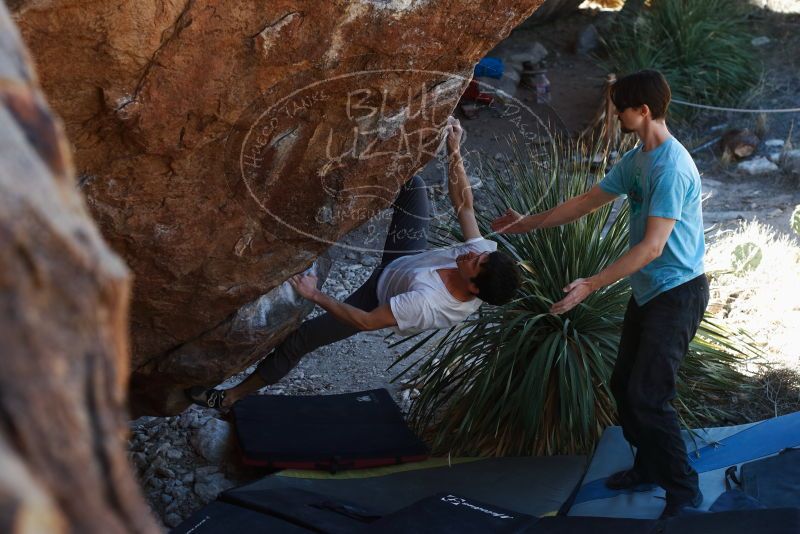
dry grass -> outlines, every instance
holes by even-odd
[[[706,257],[706,269],[711,279],[711,301],[709,309],[714,315],[724,319],[728,325],[746,329],[762,344],[767,352],[769,361],[774,367],[800,371],[800,303],[798,296],[800,281],[800,245],[794,238],[780,234],[770,227],[754,221],[742,224],[737,230],[721,232],[708,238],[708,247]]]
[[[754,393],[741,408],[751,421],[775,417],[800,410],[800,372],[785,368],[777,368],[764,370],[753,377],[753,383],[756,387]]]

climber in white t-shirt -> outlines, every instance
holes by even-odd
[[[497,251],[497,243],[482,237],[475,216],[472,193],[460,153],[462,129],[458,121],[451,117],[446,128],[449,168],[448,192],[466,242],[452,247],[427,250],[427,237],[430,208],[425,185],[416,175],[402,187],[393,205],[394,209],[381,263],[366,282],[342,303],[318,290],[316,277],[308,274],[295,275],[289,281],[300,295],[323,308],[327,313],[305,322],[264,358],[255,371],[240,384],[228,390],[192,388],[186,392],[197,404],[214,408],[228,407],[247,394],[278,381],[290,371],[304,355],[318,348],[352,336],[358,332],[389,328],[404,336],[426,330],[446,328],[458,324],[478,309],[483,302],[499,306],[511,300],[519,285],[517,266],[509,256]]]

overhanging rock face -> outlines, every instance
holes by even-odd
[[[41,2],[22,0],[9,4],[36,61],[46,94],[65,122],[69,139],[74,145],[82,189],[107,241],[123,256],[135,274],[131,319],[134,412],[174,413],[186,406],[179,392],[187,385],[217,383],[265,353],[303,316],[298,304],[279,321],[259,320],[251,324],[270,324],[246,343],[226,340],[225,327],[236,322],[236,313],[312,263],[329,245],[387,205],[403,182],[430,159],[440,129],[467,83],[474,63],[539,5],[542,0],[416,0],[329,2],[290,0],[269,2],[153,1],[96,2],[87,0]]]

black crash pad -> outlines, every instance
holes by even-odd
[[[279,534],[309,534],[316,531],[301,527],[276,517],[223,502],[214,501],[196,512],[171,531],[171,534],[213,534],[234,533],[238,534],[264,532]]]
[[[775,509],[746,510],[689,515],[668,520],[663,531],[666,534],[800,534],[800,508],[777,508]]]
[[[318,473],[286,472],[270,475],[242,487],[229,490],[228,495],[243,491],[296,488],[359,504],[381,515],[388,515],[427,497],[440,493],[452,493],[471,499],[534,516],[556,512],[568,498],[580,480],[586,465],[586,458],[582,456],[553,456],[547,457],[490,458],[464,462],[456,458],[450,466],[444,458],[421,463],[380,468],[333,475]]]
[[[243,489],[233,492],[226,492],[219,496],[219,500],[248,509],[271,515],[317,532],[325,532],[331,534],[349,534],[381,517],[376,513],[356,504],[316,493],[294,488],[282,488],[284,489],[252,490]]]
[[[590,534],[610,532],[617,534],[793,534],[800,533],[800,508],[789,508],[710,513],[689,513],[685,515],[664,520],[655,520],[595,517],[544,517],[526,529],[525,534]]]
[[[559,516],[557,517],[546,517],[542,518],[525,530],[525,534],[598,534],[602,533],[625,534],[658,534],[659,521],[654,520],[619,518],[589,517],[573,517]]]
[[[261,532],[295,534],[321,533],[332,534],[349,534],[358,532],[381,517],[358,505],[319,494],[292,488],[277,490],[241,491],[232,496],[225,492],[215,501],[199,510],[173,530],[173,534],[217,534]]]
[[[354,393],[320,396],[280,396],[274,395],[250,396],[236,403],[233,409],[238,440],[244,464],[276,468],[319,469],[335,471],[343,469],[362,468],[424,460],[428,454],[427,447],[407,426],[397,405],[385,388]]]
[[[447,534],[483,534],[487,533],[508,534],[524,533],[527,526],[536,521],[534,517],[452,494],[442,493],[419,501],[408,507],[386,516],[370,525],[364,532],[386,534],[426,533]]]

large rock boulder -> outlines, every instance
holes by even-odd
[[[214,384],[244,368],[283,338],[307,311],[297,302],[273,306],[262,297],[311,263],[335,241],[389,204],[401,184],[431,158],[439,130],[468,82],[475,63],[543,0],[361,0],[326,2],[307,0],[216,2],[196,0],[98,2],[92,0],[16,1],[10,5],[38,64],[45,92],[65,122],[81,177],[80,186],[107,241],[125,258],[135,275],[131,316],[133,389],[131,406],[136,413],[176,413],[187,405],[180,392],[188,385]],[[262,311],[281,309],[279,319],[244,320],[256,305]]]
[[[74,532],[99,533],[154,532],[158,530],[131,473],[124,448],[127,425],[125,409],[129,358],[127,324],[130,278],[128,269],[103,241],[76,187],[72,162],[61,126],[47,106],[4,3],[0,3],[0,362],[0,533]]]

